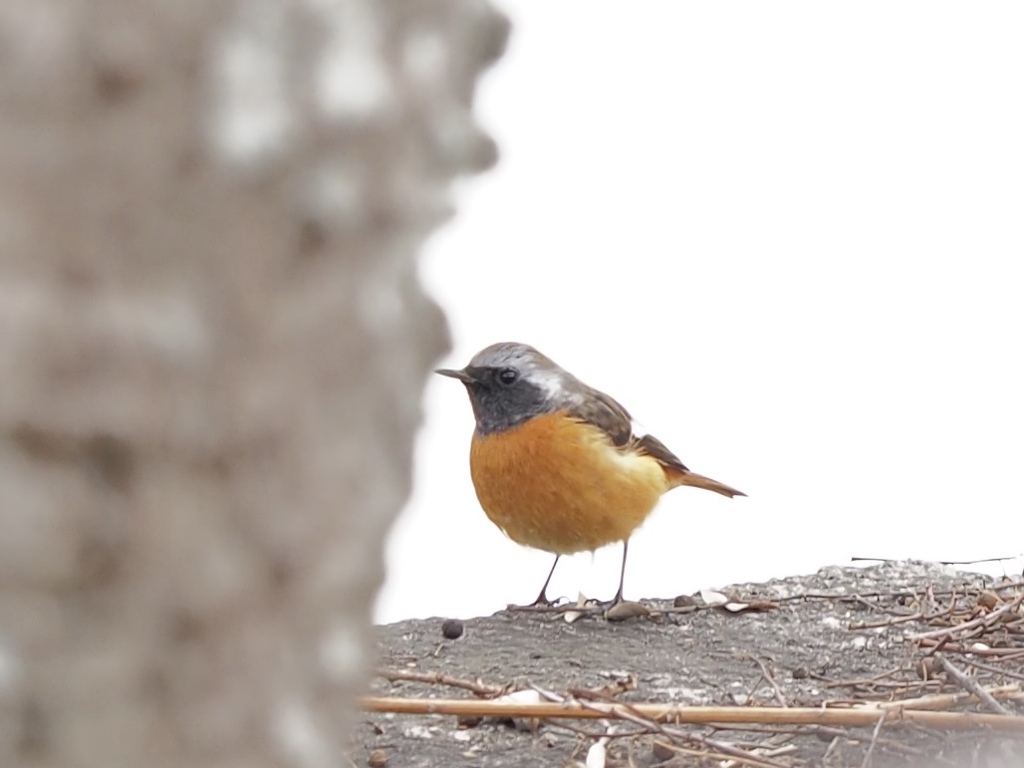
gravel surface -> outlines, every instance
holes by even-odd
[[[510,689],[534,686],[560,694],[584,688],[614,693],[616,701],[738,706],[839,706],[968,691],[929,659],[935,648],[914,636],[924,632],[949,630],[942,652],[947,660],[985,686],[1020,683],[1024,660],[956,652],[966,630],[956,628],[973,617],[979,622],[1000,606],[1003,613],[969,640],[995,648],[1024,647],[1023,587],[932,564],[899,561],[866,568],[826,568],[813,575],[729,587],[689,598],[641,601],[651,614],[613,622],[594,612],[569,624],[562,613],[509,611],[462,621],[459,634],[443,617],[379,626],[379,669],[394,679],[376,676],[369,695],[411,698],[476,698],[470,690],[448,684],[396,679],[408,675],[438,676]],[[355,733],[351,758],[356,765],[417,766],[580,766],[607,724],[597,720],[553,720],[528,723],[493,720],[460,722],[453,716],[366,713]],[[949,731],[888,724],[881,728],[774,727],[756,732],[681,725],[677,731],[743,749],[761,745],[764,766],[873,766],[975,766],[979,768],[1019,768],[1024,765],[1024,730],[1018,739],[981,730]],[[604,766],[724,766],[722,759],[673,751],[654,744],[669,739],[620,720],[613,724],[620,734],[608,741]],[[983,704],[969,702],[942,708],[965,712],[993,712]],[[1024,716],[1024,700],[1001,698],[1007,713]],[[709,747],[683,738],[674,744],[700,753]],[[990,671],[970,666],[973,659],[990,665]],[[724,598],[733,601],[728,607],[708,607]]]

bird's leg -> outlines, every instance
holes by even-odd
[[[553,564],[539,594],[531,606],[549,606],[553,603],[546,597],[546,591],[561,555],[557,554]]]
[[[526,609],[540,607],[546,607],[550,606],[554,603],[546,597],[546,591],[561,555],[556,555],[555,560],[540,592],[535,600],[531,604],[523,606],[513,605],[508,605],[509,609]]]
[[[623,554],[620,575],[620,583],[616,594],[611,604],[613,606],[623,602],[623,592],[624,578],[628,548],[628,540],[623,540]]]

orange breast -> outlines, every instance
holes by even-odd
[[[474,436],[471,451],[471,472],[478,499],[489,518],[517,543],[559,554],[591,550],[629,537],[633,530],[643,522],[669,486],[660,463],[646,455],[617,451],[603,430],[558,413],[533,418],[518,428],[484,437]]]

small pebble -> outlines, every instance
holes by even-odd
[[[388,761],[388,753],[382,749],[374,749],[369,755],[367,759],[367,765],[371,768],[384,768]]]
[[[443,622],[442,627],[442,633],[445,638],[453,640],[461,637],[464,631],[464,625],[459,619],[448,619]]]
[[[792,670],[792,678],[796,680],[799,679],[805,679],[809,677],[809,669],[805,666],[800,666]]]
[[[665,743],[658,741],[654,741],[652,748],[652,755],[658,762],[662,762],[670,760],[675,757],[678,753]]]
[[[691,595],[679,595],[674,599],[673,604],[675,608],[691,607],[696,606],[696,601]]]
[[[629,618],[647,616],[650,614],[649,608],[639,603],[630,601],[622,601],[610,607],[605,613],[605,618],[609,621],[622,621]]]
[[[997,594],[990,590],[984,590],[979,596],[977,600],[978,604],[990,610],[995,608],[1001,601]]]

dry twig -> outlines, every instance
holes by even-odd
[[[479,680],[471,681],[438,673],[426,673],[395,669],[376,669],[374,674],[391,682],[400,681],[407,681],[438,685],[443,685],[468,690],[483,698],[491,698],[503,695],[513,689],[514,685],[508,684],[501,686],[491,685],[483,683]]]
[[[1017,609],[1024,600],[1024,594],[1020,594],[1012,601],[1007,603],[995,610],[959,625],[912,635],[908,639],[916,641],[939,638],[954,633],[960,634],[983,627],[991,626],[996,620],[1004,614]]]
[[[785,708],[789,706],[785,697],[774,676],[764,662],[762,658],[750,653],[742,653],[736,658],[752,660],[758,664],[764,681],[768,683],[774,691],[775,697],[781,707]]]
[[[878,720],[873,731],[871,739],[861,764],[861,768],[869,768],[874,750],[878,741],[881,729],[886,719],[884,714]]]
[[[391,712],[401,714],[437,714],[510,718],[574,718],[587,719],[614,717],[634,720],[637,715],[651,722],[703,724],[760,723],[765,724],[865,726],[875,725],[881,711],[886,712],[886,722],[898,722],[952,730],[960,730],[984,727],[999,731],[1024,733],[1024,716],[938,711],[911,708],[905,701],[842,708],[699,706],[682,706],[671,704],[609,704],[594,702],[539,703],[535,704],[499,703],[488,701],[442,699],[410,699],[386,697],[366,697],[361,700],[362,709],[372,712]]]
[[[1019,680],[1024,680],[1024,674],[1008,670],[1003,669],[997,666],[983,663],[973,659],[964,659],[962,662],[980,670],[988,672],[1007,678]]]
[[[734,764],[738,763],[748,765],[754,768],[771,768],[782,765],[774,761],[768,761],[755,754],[738,754],[717,752],[713,749],[697,749],[685,747],[674,743],[658,742],[665,748],[682,755],[686,755],[706,759],[717,760],[726,764],[730,762]]]
[[[722,753],[756,768],[788,768],[767,758],[753,757],[745,750],[707,737],[670,728],[659,722],[646,717],[629,704],[616,704],[615,716],[639,726],[652,733],[658,733],[670,739],[699,744],[710,752]],[[537,692],[551,701],[561,704],[571,704],[573,701],[552,692],[546,691],[536,686],[530,686]],[[577,701],[582,707],[593,707],[594,705],[586,701]]]
[[[971,693],[978,697],[983,704],[994,713],[1002,715],[1012,715],[1012,713],[1004,707],[974,679],[964,673],[960,670],[941,654],[936,653],[935,657],[943,667],[948,675]]]

